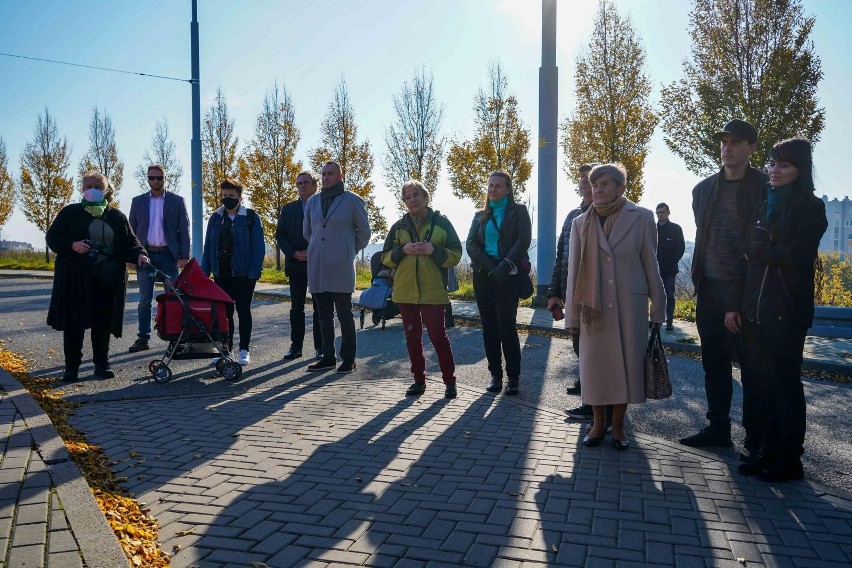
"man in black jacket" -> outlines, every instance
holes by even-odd
[[[736,275],[738,265],[745,251],[745,236],[749,223],[766,198],[767,174],[749,166],[749,157],[757,149],[757,131],[746,121],[734,119],[713,136],[720,144],[722,169],[699,183],[693,190],[693,208],[696,224],[696,238],[691,273],[697,296],[696,321],[701,343],[702,363],[705,373],[705,390],[708,406],[706,416],[711,424],[698,432],[679,441],[683,444],[694,447],[731,447],[730,414],[733,386],[731,361],[733,353],[739,346],[724,325],[726,299]],[[743,394],[743,425],[746,431],[743,458],[760,448],[757,415],[759,411],[748,370],[741,367]]]
[[[666,331],[673,331],[673,318],[675,306],[675,288],[676,278],[679,271],[679,263],[685,252],[685,242],[681,226],[669,221],[670,209],[666,203],[661,203],[656,207],[658,238],[657,259],[666,294]]]
[[[284,355],[284,360],[292,360],[301,357],[305,332],[305,306],[308,286],[307,267],[307,250],[308,244],[303,235],[304,210],[308,198],[317,192],[319,178],[313,171],[305,171],[298,174],[296,184],[299,198],[283,207],[276,228],[276,240],[285,257],[285,273],[289,279],[291,300],[290,320],[291,332],[291,347],[288,353]],[[313,311],[313,338],[316,355],[320,356],[322,342],[317,312],[312,295],[311,300]]]
[[[578,171],[580,177],[578,189],[582,199],[580,206],[570,211],[566,217],[556,247],[556,257],[550,285],[547,292],[548,303],[546,308],[552,312],[557,308],[565,310],[564,302],[566,295],[565,287],[567,280],[568,256],[570,248],[570,233],[573,220],[588,209],[592,202],[592,194],[589,176],[594,164],[582,164]],[[580,407],[565,409],[569,416],[578,419],[592,419],[592,411],[590,405],[581,405]],[[578,380],[566,388],[568,394],[580,395],[580,381]],[[572,335],[573,348],[575,355],[579,356],[579,335]]]

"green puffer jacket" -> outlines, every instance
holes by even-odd
[[[384,243],[382,261],[384,265],[396,269],[394,280],[392,300],[397,303],[441,305],[447,304],[449,300],[446,286],[448,269],[458,264],[461,258],[462,248],[458,235],[449,220],[438,212],[429,209],[425,220],[421,226],[418,234],[412,217],[408,213],[392,226]],[[428,242],[432,243],[434,249],[431,256],[417,255],[407,255],[402,249],[408,242]]]

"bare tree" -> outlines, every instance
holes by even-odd
[[[183,167],[176,155],[174,142],[169,139],[169,129],[167,121],[164,117],[163,120],[156,123],[155,131],[152,137],[150,149],[145,151],[142,161],[135,170],[134,175],[142,192],[148,191],[147,175],[148,167],[153,164],[159,164],[163,166],[167,174],[166,185],[168,190],[176,193],[180,192],[180,181],[183,175]]]
[[[280,92],[276,82],[271,93],[267,93],[263,102],[263,107],[256,121],[254,137],[244,155],[245,172],[244,181],[249,189],[249,196],[252,206],[261,219],[267,243],[275,247],[276,268],[280,270],[280,256],[275,235],[277,221],[283,206],[288,202],[296,198],[295,178],[302,169],[302,162],[295,160],[295,151],[301,135],[295,124],[295,113],[289,93],[283,87]]]
[[[354,109],[349,98],[345,80],[341,79],[340,84],[334,90],[333,99],[328,108],[328,112],[321,125],[322,145],[311,152],[309,158],[314,171],[320,171],[323,164],[330,160],[338,162],[343,170],[346,188],[357,194],[365,201],[371,229],[373,242],[379,242],[387,231],[387,223],[375,198],[375,186],[370,178],[374,164],[374,160],[368,139],[358,144]]]
[[[410,179],[420,180],[431,195],[436,190],[444,152],[445,140],[438,135],[444,115],[444,106],[435,100],[433,86],[433,76],[423,68],[415,74],[410,83],[405,82],[400,93],[392,97],[396,120],[387,128],[385,139],[387,149],[384,156],[384,167],[386,176],[398,198],[400,211],[404,210],[401,201],[400,191],[404,182]]]
[[[202,124],[202,171],[203,189],[202,193],[205,209],[208,216],[219,206],[219,185],[225,178],[238,176],[240,165],[237,152],[237,147],[239,139],[234,133],[234,121],[231,117],[224,95],[220,87],[217,91],[215,103],[205,114]]]
[[[114,129],[110,115],[101,111],[95,105],[89,127],[89,140],[90,146],[88,151],[81,160],[79,166],[79,174],[81,182],[84,174],[90,170],[96,170],[108,178],[114,190],[113,200],[116,201],[117,196],[123,184],[124,164],[118,157],[116,146]]]
[[[73,191],[73,177],[66,177],[70,164],[71,149],[65,137],[61,137],[55,121],[46,107],[43,116],[39,114],[33,140],[27,143],[20,159],[20,174],[19,191],[21,207],[26,218],[45,234],[60,210],[70,201]],[[49,248],[45,246],[45,260],[49,263]]]

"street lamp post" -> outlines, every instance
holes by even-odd
[[[191,192],[192,214],[192,255],[200,261],[203,249],[202,212],[203,208],[202,189],[201,125],[200,107],[199,30],[197,18],[197,0],[192,0],[191,43],[192,101],[192,130],[191,153]]]
[[[558,69],[556,65],[556,0],[542,0],[542,60],[539,76],[539,136],[538,153],[537,268],[537,293],[532,303],[536,306],[546,306],[547,300],[546,295],[555,260],[557,157]]]

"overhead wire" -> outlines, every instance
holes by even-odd
[[[36,57],[0,52],[0,56],[31,60],[42,62],[79,67],[112,72],[136,75],[140,76],[170,80],[183,82],[194,83],[194,79],[186,79],[141,72],[117,69],[83,64]]]

